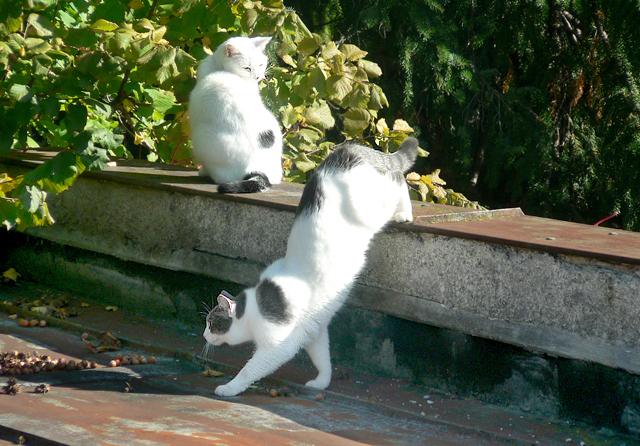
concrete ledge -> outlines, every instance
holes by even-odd
[[[640,375],[640,234],[526,216],[518,209],[478,212],[445,206],[414,203],[415,224],[392,224],[374,240],[366,266],[349,304],[407,319],[524,347],[562,357],[587,360]],[[253,285],[262,269],[283,254],[302,186],[285,184],[261,195],[225,196],[217,194],[215,185],[203,183],[194,171],[141,162],[124,161],[102,172],[84,174],[70,190],[50,200],[52,212],[58,223],[52,227],[34,229],[29,232],[46,240],[107,254],[124,260],[203,275],[244,285]],[[17,174],[50,156],[45,153],[32,152],[0,158],[2,169]]]

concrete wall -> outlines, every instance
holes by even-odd
[[[640,374],[640,235],[617,230],[612,237],[610,230],[529,217],[515,211],[476,214],[444,206],[426,206],[416,203],[417,224],[392,225],[373,240],[368,263],[349,301],[350,305],[510,344],[563,357],[586,360]],[[124,260],[202,275],[246,285],[253,285],[262,269],[283,254],[301,187],[284,185],[264,194],[238,197],[218,196],[214,185],[202,184],[194,171],[175,169],[142,163],[124,165],[82,176],[70,190],[51,199],[51,211],[58,223],[52,227],[32,229],[29,234],[51,241],[110,255]],[[4,160],[6,168],[17,173],[34,161],[14,158]],[[458,222],[441,223],[443,216],[463,213]],[[163,306],[178,298],[170,294]]]

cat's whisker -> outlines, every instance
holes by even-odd
[[[205,359],[211,359],[213,356],[213,346],[207,342],[206,342],[201,352],[200,356]]]

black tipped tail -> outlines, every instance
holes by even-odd
[[[261,192],[270,188],[271,184],[265,174],[261,172],[251,172],[245,176],[243,180],[231,182],[222,183],[218,185],[218,192],[224,194],[230,194],[253,193]]]

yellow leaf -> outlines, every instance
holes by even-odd
[[[116,306],[106,306],[105,309],[107,311],[117,311],[118,309],[118,307]]]
[[[381,117],[376,124],[376,128],[378,132],[386,136],[388,136],[389,132],[389,129],[385,119]]]
[[[135,145],[140,145],[145,139],[144,135],[142,135],[139,133],[135,133],[135,137],[134,142]]]
[[[414,172],[411,172],[406,175],[406,179],[410,184],[414,184],[417,185],[420,180],[420,176],[418,173]]]
[[[447,195],[445,190],[441,187],[440,186],[436,186],[433,191],[432,193],[437,199],[441,200],[445,198],[446,198]]]
[[[82,302],[81,305],[82,308],[86,308],[90,306],[88,303],[84,302]]]
[[[427,178],[429,178],[430,182],[434,184],[435,185],[446,185],[446,182],[439,177],[440,169],[437,169],[429,175],[426,175]]]
[[[291,169],[293,165],[293,164],[292,160],[288,159],[285,159],[282,164],[283,169]]]
[[[7,279],[11,280],[15,282],[17,281],[18,277],[20,277],[20,274],[13,268],[11,268],[9,269],[3,273],[3,277]]]
[[[413,128],[409,126],[407,122],[401,119],[398,119],[394,121],[393,130],[397,131],[406,132],[414,132]]]
[[[47,307],[45,306],[35,306],[30,308],[30,311],[40,314],[42,316],[46,315],[48,312],[49,311]]]

